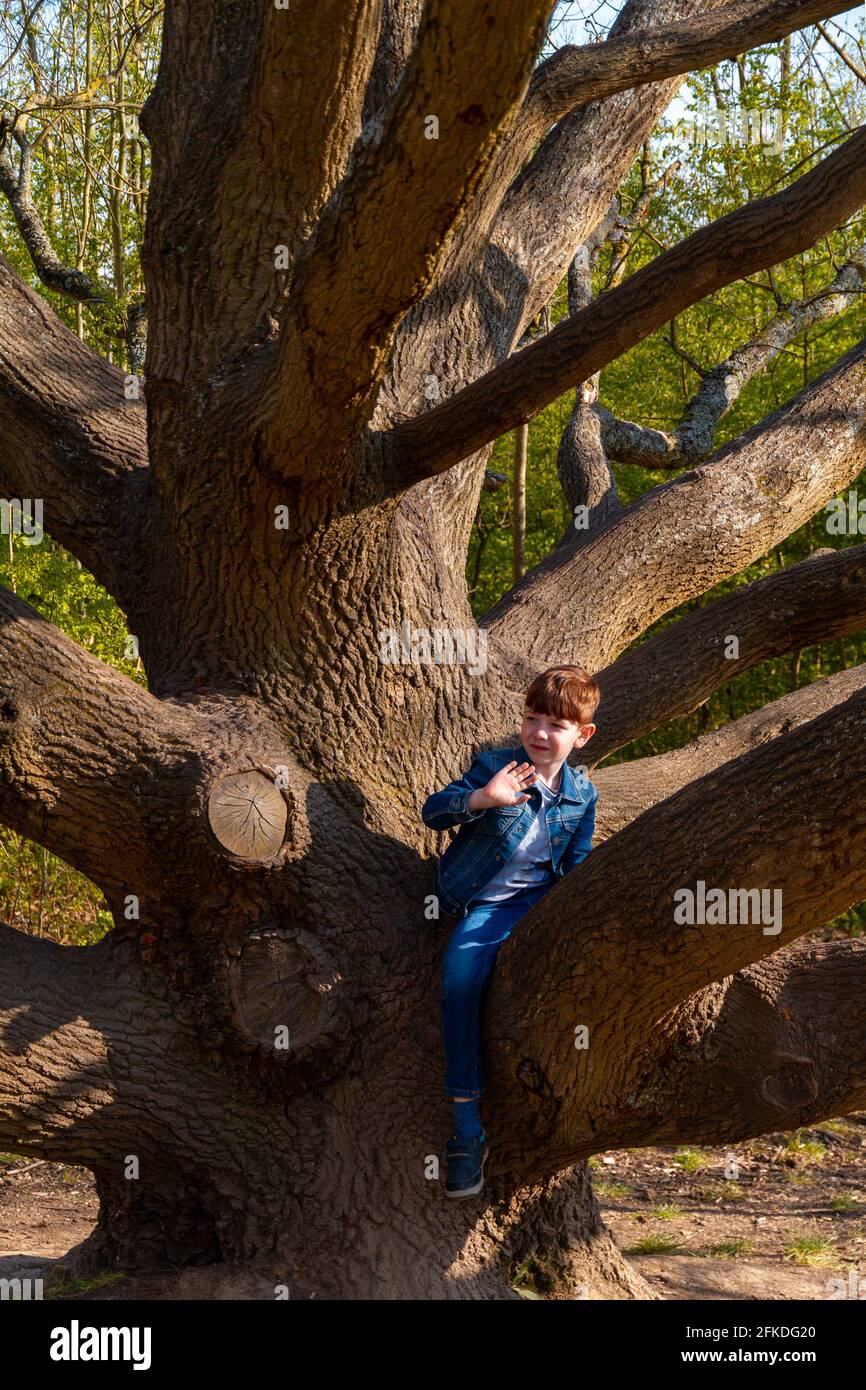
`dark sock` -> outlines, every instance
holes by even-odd
[[[468,1140],[480,1134],[481,1130],[480,1100],[454,1101],[455,1125],[455,1136],[462,1140]]]

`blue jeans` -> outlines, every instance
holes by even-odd
[[[478,1100],[484,1093],[484,1076],[480,1020],[482,999],[499,947],[508,937],[516,924],[555,884],[555,878],[547,882],[525,889],[500,902],[476,904],[458,924],[451,935],[443,959],[442,990],[442,1015],[445,1058],[445,1090],[448,1097]]]

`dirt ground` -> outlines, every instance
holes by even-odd
[[[765,1136],[734,1148],[648,1149],[604,1153],[591,1159],[594,1182],[606,1220],[623,1250],[665,1299],[743,1300],[828,1299],[836,1287],[827,1281],[863,1277],[866,1295],[866,1111],[796,1133]],[[88,1236],[95,1222],[98,1203],[89,1171],[0,1154],[0,1278],[47,1275],[53,1262]],[[110,1273],[86,1286],[67,1285],[64,1293],[88,1299],[273,1297],[273,1292],[241,1289],[225,1269],[128,1280]],[[531,1269],[518,1277],[515,1287],[524,1292],[532,1289]]]

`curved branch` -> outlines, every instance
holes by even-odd
[[[739,438],[729,442],[713,459],[648,492],[599,534],[581,546],[560,545],[483,618],[489,640],[539,668],[546,662],[576,659],[593,671],[603,667],[666,612],[745,568],[813,516],[838,490],[853,481],[866,464],[866,338],[812,385]],[[571,634],[563,641],[564,623]]]
[[[627,1067],[619,1062],[623,1032],[633,1039],[633,1055],[645,1045],[654,1023],[701,989],[742,969],[833,918],[866,896],[866,811],[859,793],[866,770],[866,689],[860,689],[841,705],[702,778],[642,816],[600,848],[543,899],[501,949],[491,987],[485,1025],[492,1055],[491,1087],[505,1131],[533,1138],[527,1156],[515,1157],[523,1182],[572,1163],[606,1142],[605,1116],[629,1098]],[[724,892],[737,920],[681,922],[676,913],[682,889],[699,890],[699,884]],[[763,918],[729,894],[765,893]],[[575,1049],[575,1026],[589,1027],[589,1050]]]
[[[124,374],[91,351],[63,326],[48,305],[24,284],[0,256],[0,483],[7,494],[43,500],[46,531],[78,558],[123,606],[139,553],[140,503],[147,462],[144,402],[126,399]]]
[[[671,719],[692,712],[716,690],[762,660],[833,639],[866,628],[866,545],[819,550],[798,564],[741,587],[694,612],[619,657],[616,662],[595,676],[603,692],[590,753],[596,763],[612,752]],[[737,655],[726,655],[731,636],[737,639]]]
[[[650,808],[665,800],[696,779],[834,708],[866,685],[866,667],[862,665],[835,673],[779,698],[691,741],[679,748],[594,770],[593,779],[599,790],[596,836],[601,843],[623,829]]]
[[[563,47],[538,68],[524,106],[527,142],[571,111],[623,90],[706,68],[759,46],[782,38],[821,19],[854,9],[851,0],[769,0],[761,5],[754,0],[731,0],[714,11],[679,20],[675,26],[643,29],[621,36],[613,36],[601,44]]]
[[[88,876],[114,902],[149,880],[158,885],[169,861],[172,830],[180,806],[172,807],[167,788],[179,798],[199,771],[198,750],[210,725],[202,714],[160,702],[141,687],[87,653],[16,596],[0,590],[0,822],[45,846]],[[167,858],[160,860],[160,843]]]
[[[687,238],[551,332],[424,415],[392,429],[384,437],[388,458],[386,487],[395,493],[447,469],[495,438],[531,418],[576,382],[588,378],[684,309],[744,275],[772,266],[808,248],[866,202],[866,127],[862,127],[843,146],[783,192],[747,204]]]
[[[8,200],[18,228],[39,278],[47,287],[80,302],[109,303],[115,298],[107,287],[95,281],[83,271],[63,264],[54,250],[32,196],[30,169],[32,151],[28,145],[23,145],[19,167],[17,172],[4,142],[5,132],[0,124],[0,189]]]
[[[862,302],[866,277],[866,245],[861,245],[839,270],[830,284],[810,297],[791,304],[721,362],[706,372],[675,433],[649,428],[616,417],[604,407],[596,407],[605,452],[613,461],[654,469],[674,469],[693,464],[710,452],[718,423],[737,400],[747,384],[807,328],[843,313],[855,304]]]

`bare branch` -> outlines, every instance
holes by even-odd
[[[635,1103],[628,1108],[628,1131],[648,1120],[645,1084],[654,1076],[654,1115],[642,1129],[640,1143],[726,1143],[773,1131],[785,1131],[861,1110],[866,1102],[866,1061],[862,1025],[866,996],[866,947],[861,940],[800,943],[702,991],[658,1023],[659,1048],[652,1039],[636,1086]]]
[[[603,407],[596,407],[601,425],[601,438],[607,455],[615,461],[656,469],[672,469],[692,464],[710,452],[718,423],[737,400],[750,379],[763,369],[806,329],[838,315],[863,300],[866,277],[866,244],[857,248],[829,285],[807,298],[793,302],[750,339],[709,371],[704,372],[702,382],[687,408],[678,429],[672,433],[616,418]]]
[[[561,545],[483,617],[490,640],[538,667],[552,660],[579,660],[594,671],[604,667],[664,613],[744,569],[816,513],[839,489],[854,481],[866,462],[866,338],[817,381],[700,466],[648,492],[603,531],[580,547]]]
[[[860,81],[866,83],[866,71],[853,61],[843,46],[836,41],[824,25],[819,23],[816,27],[823,38],[833,48],[849,69]]]
[[[859,666],[838,672],[794,691],[666,753],[636,759],[594,770],[593,779],[599,790],[597,836],[600,842],[620,831],[651,807],[666,799],[696,779],[816,717],[844,701],[866,685],[866,666]]]
[[[692,712],[716,690],[760,661],[866,628],[866,544],[835,550],[819,550],[800,563],[739,588],[694,612],[624,654],[596,676],[603,693],[590,753],[596,763],[612,752],[671,719]],[[731,655],[731,637],[736,639],[736,653]]]
[[[40,280],[49,288],[80,302],[112,303],[114,297],[108,287],[95,281],[82,270],[64,265],[56,255],[32,196],[31,171],[32,148],[22,137],[19,166],[16,170],[8,145],[9,133],[0,122],[0,189],[8,200],[20,233]]]
[[[535,414],[577,381],[586,379],[685,308],[744,275],[776,264],[806,249],[866,202],[866,127],[862,127],[843,146],[782,193],[751,202],[692,235],[550,333],[423,416],[394,428],[385,436],[389,457],[388,486],[394,493],[446,469]]]

